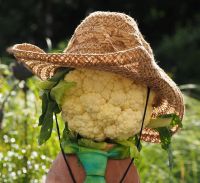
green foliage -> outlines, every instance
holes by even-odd
[[[38,145],[37,138],[39,134],[39,128],[37,124],[39,116],[41,105],[39,98],[38,91],[36,87],[35,88],[36,80],[34,79],[29,79],[26,84],[29,88],[25,93],[23,89],[25,85],[25,83],[22,81],[18,84],[16,89],[12,91],[10,96],[5,104],[4,111],[3,109],[4,117],[2,123],[2,129],[0,129],[0,182],[16,183],[41,182],[43,177],[47,172],[52,162],[55,158],[59,151],[59,145],[56,134],[54,129],[52,135],[53,138],[47,143],[43,146],[39,147]],[[0,97],[0,108],[2,103],[2,102],[9,93],[12,88],[18,81],[14,80],[10,75],[6,76],[2,76],[0,72],[0,87]],[[8,73],[10,72],[6,66],[5,66]]]
[[[166,127],[163,127],[155,129],[159,132],[161,143],[161,147],[166,150],[168,150],[170,143],[171,145],[171,140],[172,134],[170,130],[168,130],[170,129]]]
[[[89,148],[93,148],[97,149],[104,150],[107,148],[107,143],[105,142],[95,142],[91,140],[82,138],[80,139],[79,139],[78,143],[80,146],[84,146]]]
[[[167,115],[163,115],[158,118],[163,119],[168,119],[168,117],[171,121],[169,125],[170,126],[156,128],[155,130],[159,132],[161,143],[161,147],[166,150],[170,150],[169,149],[171,143],[171,139],[173,134],[170,129],[177,125],[180,127],[182,127],[182,124],[180,118],[175,114],[165,114]]]
[[[39,145],[41,145],[47,141],[50,137],[52,132],[53,126],[53,116],[54,112],[57,108],[57,104],[53,101],[48,101],[47,106],[45,113],[42,113],[41,117],[40,118],[39,125],[41,125],[41,129],[38,141]]]
[[[162,62],[159,63],[165,68],[171,73],[172,73],[175,80],[179,83],[199,83],[200,79],[199,69],[200,67],[200,61],[199,63],[200,53],[199,45],[200,39],[200,28],[199,26],[195,26],[193,27],[190,26],[186,27],[177,29],[173,36],[167,36],[169,35],[164,36],[163,40],[161,40],[156,50],[155,49],[155,54],[158,60]]]
[[[60,107],[62,99],[64,92],[65,92],[75,85],[75,83],[71,82],[67,82],[63,80],[63,78],[68,71],[69,73],[69,69],[62,69],[53,76],[53,77],[46,81],[40,82],[39,86],[42,90],[43,88],[42,101],[42,113],[39,118],[39,126],[41,126],[41,129],[38,141],[40,146],[41,145],[47,141],[51,136],[52,131],[53,127],[53,117],[54,113],[60,113],[61,111]]]
[[[76,83],[74,82],[67,82],[63,80],[59,82],[56,86],[52,88],[50,94],[52,99],[55,100],[59,107],[60,107],[62,103],[62,99],[65,92],[66,92],[70,89],[76,85]]]
[[[124,140],[120,141],[117,141],[117,143],[124,146],[129,148],[129,153],[131,158],[133,158],[138,159],[140,155],[138,150],[133,140],[132,141],[128,140]]]

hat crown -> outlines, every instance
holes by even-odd
[[[125,50],[131,48],[138,46],[142,46],[146,47],[147,51],[151,51],[149,45],[143,39],[143,37],[141,42],[141,38],[142,36],[134,19],[129,16],[122,13],[110,12],[95,12],[90,14],[87,18],[83,20],[79,26],[75,30],[74,34],[70,40],[68,46],[64,51],[65,52],[84,54],[93,53],[100,54],[113,52]]]

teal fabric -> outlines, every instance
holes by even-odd
[[[112,149],[106,150],[107,145],[101,142],[93,142],[95,141],[90,142],[90,140],[86,139],[73,140],[73,142],[72,142],[68,139],[63,139],[61,144],[66,154],[76,154],[79,160],[83,166],[86,173],[86,178],[84,182],[85,183],[106,183],[105,179],[105,175],[107,164],[108,159],[124,159],[129,157],[133,157],[136,158],[139,156],[139,152],[134,148],[136,148],[134,143],[130,141],[122,141],[116,142],[116,143]]]
[[[103,176],[87,176],[84,182],[85,183],[106,183],[105,177]]]
[[[96,151],[92,152],[92,151],[90,152],[78,152],[77,155],[84,168],[86,175],[85,183],[105,183],[105,177],[104,179],[107,163],[108,157],[106,153],[102,151]]]

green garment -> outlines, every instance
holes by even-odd
[[[68,140],[63,140],[61,144],[66,154],[76,154],[79,160],[83,166],[86,173],[86,177],[84,183],[106,183],[105,179],[105,175],[107,164],[108,159],[124,159],[130,157],[138,158],[139,154],[139,153],[135,145],[129,141],[120,141],[116,142],[115,146],[109,150],[105,150],[108,144],[104,142],[96,142],[86,139],[80,139],[76,142],[73,142],[73,143]]]

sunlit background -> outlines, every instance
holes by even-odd
[[[141,159],[137,164],[142,183],[200,183],[200,68],[200,1],[196,0],[185,1],[183,0],[172,1],[148,0],[95,0],[46,0],[42,1],[36,0],[20,0],[16,1],[8,0],[0,0],[0,182],[19,183],[33,183],[42,182],[53,160],[60,150],[55,129],[52,137],[46,144],[39,146],[37,142],[37,138],[39,134],[38,122],[38,118],[41,112],[41,102],[39,98],[39,91],[36,85],[37,79],[21,66],[15,62],[14,58],[7,54],[6,49],[13,44],[18,43],[26,42],[38,45],[47,51],[51,51],[61,52],[66,46],[69,39],[77,25],[90,13],[97,10],[123,12],[135,18],[143,35],[153,48],[157,63],[172,77],[184,93],[186,106],[186,114],[183,122],[184,126],[182,130],[174,136],[172,146],[173,165],[170,169],[168,161],[168,153],[161,149],[160,145],[154,145],[143,143],[143,148],[141,154]],[[63,127],[61,119],[60,120],[61,129]]]

